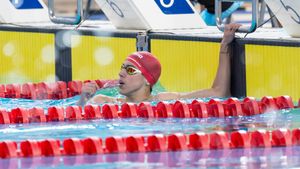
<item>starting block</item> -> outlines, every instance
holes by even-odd
[[[295,37],[300,37],[300,1],[296,0],[266,0],[266,2],[269,7],[278,19],[284,28],[290,36]]]
[[[38,22],[50,22],[50,20],[48,14],[48,9],[47,7],[42,0],[1,0],[0,3],[0,23],[26,23],[31,22],[29,23]]]
[[[189,0],[95,0],[105,14],[116,28],[123,29],[129,29],[152,30],[163,30],[186,29],[196,29],[205,28],[206,26],[200,15],[196,11],[193,6]]]

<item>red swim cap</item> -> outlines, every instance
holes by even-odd
[[[140,70],[148,82],[150,83],[151,87],[157,82],[160,76],[161,72],[161,66],[158,60],[154,55],[150,53],[145,51],[140,51],[142,52],[137,52],[133,53],[127,57],[127,61],[129,61],[130,62]]]

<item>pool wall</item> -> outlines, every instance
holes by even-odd
[[[101,28],[78,29],[60,28],[62,29],[50,28],[29,28],[0,26],[0,59],[1,63],[0,72],[0,84],[48,81],[51,82],[58,80],[66,81],[75,80],[98,79],[117,79],[120,65],[128,54],[140,48],[138,38],[138,31],[119,31],[101,30]],[[266,95],[278,96],[281,95],[288,95],[296,100],[300,97],[300,93],[298,72],[300,72],[300,42],[296,40],[253,39],[248,38],[246,39],[237,39],[234,44],[234,55],[232,61],[232,94],[237,97],[246,96],[262,97]],[[163,71],[160,80],[161,84],[169,91],[178,91],[182,92],[187,91],[210,87],[213,81],[218,63],[218,55],[221,38],[207,35],[177,35],[165,33],[149,33],[143,48],[150,51],[156,55],[162,63]]]

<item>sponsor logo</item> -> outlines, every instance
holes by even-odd
[[[155,0],[156,3],[163,13],[168,15],[189,14],[193,14],[194,12],[190,5],[187,1],[188,0]]]
[[[122,18],[124,18],[124,14],[117,4],[111,0],[106,0],[106,1],[114,12],[119,16]]]
[[[281,0],[280,1],[281,3],[285,9],[290,15],[292,20],[294,20],[296,23],[300,24],[300,16],[298,12],[291,6],[286,4]]]
[[[42,9],[43,7],[38,0],[9,0],[13,6],[17,9]]]

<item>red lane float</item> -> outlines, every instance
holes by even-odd
[[[295,145],[300,145],[300,129],[298,128],[299,129],[294,129],[292,132],[292,144]]]
[[[172,106],[170,104],[163,102],[159,102],[156,107],[156,113],[158,118],[165,118],[172,117],[173,115],[172,110]]]
[[[109,153],[119,153],[126,152],[126,148],[124,140],[124,138],[118,137],[110,137],[106,139],[105,140],[106,151]]]
[[[251,147],[250,142],[250,136],[248,132],[242,130],[240,131],[236,131],[232,132],[230,136],[231,140],[231,144],[232,148],[247,148]]]
[[[48,83],[47,86],[48,90],[48,94],[51,99],[60,99],[67,98],[67,84],[65,82],[59,81],[58,82],[52,83]]]
[[[5,84],[7,85],[0,84],[0,97],[13,98],[34,99],[63,99],[69,97],[70,97],[81,94],[81,90],[83,83],[91,82],[95,82],[101,89],[103,86],[103,82],[100,80],[89,80],[84,82],[80,81],[70,81],[67,83],[62,81],[52,82],[54,83],[43,82],[35,83],[13,84]]]
[[[84,107],[84,119],[98,119],[103,117],[101,113],[101,107],[96,105],[88,105]]]
[[[5,87],[6,92],[5,93],[5,97],[8,98],[20,98],[20,90],[21,88],[19,84],[7,84]]]
[[[64,109],[63,107],[59,107],[53,106],[55,107],[49,107],[48,110],[48,121],[64,121]]]
[[[46,116],[45,116],[43,108],[38,108],[37,107],[29,109],[30,122],[46,122],[47,120]]]
[[[131,136],[126,138],[125,137],[126,151],[127,152],[132,152],[130,153],[139,152],[145,152],[146,148],[145,150],[144,139],[144,137],[140,136]]]
[[[137,109],[137,115],[138,117],[147,118],[152,118],[156,117],[156,114],[153,112],[156,112],[152,109],[154,109],[151,105],[151,104],[147,102],[144,102],[140,103]]]
[[[82,108],[79,106],[70,106],[66,108],[66,119],[71,120],[81,120],[82,118]]]
[[[280,96],[276,98],[275,97],[275,102],[278,108],[281,109],[285,109],[294,108],[294,105],[291,97],[289,96]]]
[[[17,109],[12,109],[10,115],[10,119],[11,123],[29,123],[29,111],[27,109],[21,108],[15,108]]]
[[[6,110],[2,109],[0,109],[0,124],[10,124],[11,123],[9,114]]]
[[[23,123],[57,121],[72,120],[85,120],[101,118],[107,119],[120,118],[135,118],[139,117],[146,118],[190,118],[222,117],[235,116],[248,116],[260,114],[272,110],[295,108],[290,97],[286,96],[281,96],[274,99],[273,97],[265,97],[259,102],[250,97],[245,98],[242,102],[234,98],[230,98],[222,102],[216,99],[212,99],[208,102],[193,100],[191,104],[187,104],[182,101],[177,101],[173,104],[164,102],[160,102],[155,106],[151,106],[151,104],[147,102],[143,102],[138,105],[130,103],[125,103],[120,106],[122,110],[119,110],[119,105],[110,104],[106,104],[101,107],[94,105],[88,105],[84,107],[84,113],[81,106],[70,106],[65,108],[56,106],[51,107],[50,106],[46,112],[41,108],[30,108],[32,109],[18,108],[12,109],[11,112],[0,110],[0,124]]]
[[[273,130],[272,133],[272,146],[291,146],[292,144],[292,132],[290,130],[284,129],[276,129],[278,130]]]
[[[10,141],[2,141],[4,142],[0,142],[0,157],[3,158],[9,158],[18,157],[17,144],[16,142]]]
[[[32,83],[26,83],[21,85],[20,98],[27,99],[37,99],[36,85]]]
[[[167,151],[168,148],[166,142],[167,144],[167,140],[165,136],[161,134],[157,134],[155,135],[149,136],[147,139],[148,142],[147,147],[148,151],[152,151],[156,152],[157,151],[162,152]]]
[[[5,85],[1,84],[0,85],[0,97],[3,98],[5,97]]]
[[[276,104],[276,102],[274,98],[270,96],[265,96],[261,99],[260,104],[260,106],[261,112],[265,112],[270,111],[278,110],[278,108]]]
[[[117,118],[118,116],[118,107],[116,105],[110,104],[105,104],[102,108],[102,114],[104,119],[110,119]]]
[[[174,133],[176,134],[172,134],[167,137],[168,145],[168,150],[173,151],[177,151],[186,150],[188,149],[186,140],[186,136],[184,134],[180,133]]]
[[[67,155],[80,155],[84,154],[84,148],[80,139],[76,138],[68,138],[70,139],[65,139],[63,142],[64,153]]]
[[[212,132],[209,136],[210,138],[209,147],[210,145],[210,149],[225,149],[230,148],[229,134],[225,132],[221,131],[213,133]]]
[[[199,149],[209,149],[209,143],[210,143],[209,139],[209,135],[206,134],[202,132],[199,132],[191,134],[189,136],[189,147],[192,149],[198,150]]]
[[[68,91],[68,97],[70,97],[81,94],[81,91],[83,83],[80,81],[69,81],[67,85],[69,90]]]
[[[84,153],[87,154],[91,155],[94,154],[99,154],[103,153],[102,143],[102,139],[100,138],[89,137],[91,138],[87,138],[82,141],[82,144],[84,149]]]
[[[256,130],[258,131],[251,132],[250,135],[251,140],[250,141],[251,147],[271,147],[271,142],[270,133],[268,131],[264,130]]]
[[[251,97],[247,97],[243,100],[242,107],[243,115],[246,116],[256,115],[261,113],[260,110],[258,102],[254,99],[256,98]]]
[[[220,100],[216,99],[211,99],[208,103],[208,111],[209,117],[218,117],[220,118],[225,117],[225,114],[223,105]]]
[[[120,117],[123,118],[128,118],[137,117],[137,106],[135,104],[131,103],[124,103],[123,105],[122,103]]]
[[[58,84],[57,88],[58,86],[58,93],[55,93],[55,97],[56,95],[58,99],[60,99],[67,98],[68,96],[68,92],[67,94],[68,90],[66,82],[60,81],[57,82]]]
[[[34,140],[25,140],[27,141],[22,141],[20,144],[20,146],[21,152],[24,157],[31,157],[40,156],[42,155],[41,150],[41,148],[38,142]]]
[[[41,82],[37,84],[36,87],[37,95],[37,99],[51,99],[52,97],[51,93],[52,93],[51,89],[48,84],[49,83]]]
[[[230,98],[223,103],[225,114],[225,116],[242,116],[243,114],[241,103],[237,98]]]
[[[41,152],[43,156],[57,156],[61,155],[60,145],[60,141],[59,140],[51,139],[47,139],[45,140],[40,142]]]
[[[209,116],[208,114],[207,103],[203,102],[204,101],[193,100],[193,101],[190,106],[191,108],[192,115],[193,117],[204,118],[208,118]]]
[[[151,152],[179,151],[186,150],[223,149],[262,147],[262,148],[271,147],[300,145],[300,129],[289,130],[287,129],[279,129],[271,131],[260,130],[249,132],[243,131],[225,132],[221,131],[208,134],[200,132],[194,133],[188,135],[181,133],[177,133],[169,135],[163,135],[159,134],[146,137],[142,136],[112,137],[105,138],[105,143],[103,146],[101,138],[87,138],[83,139],[73,138],[68,138],[63,141],[62,149],[60,146],[60,140],[48,139],[40,141],[30,140],[26,140],[19,143],[12,141],[4,141],[0,142],[0,158],[27,157],[50,156],[58,156],[63,155],[68,156],[88,154],[88,155],[106,153],[128,153]]]
[[[173,113],[173,117],[178,118],[189,118],[191,117],[189,107],[185,102],[181,101],[176,101],[173,105],[172,109]]]

